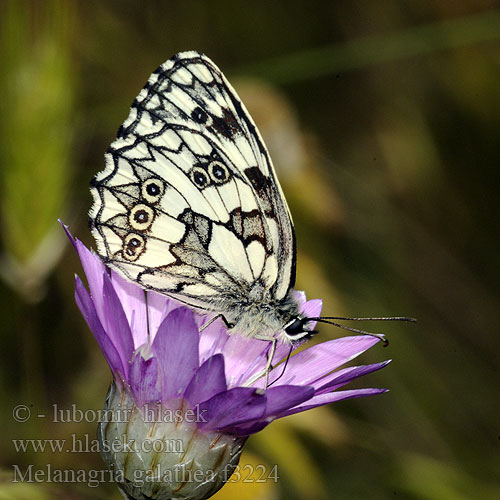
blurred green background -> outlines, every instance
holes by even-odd
[[[1,207],[0,308],[2,330],[0,472],[0,499],[120,499],[114,485],[12,483],[13,463],[24,471],[28,466],[91,470],[104,468],[98,453],[16,452],[11,439],[95,437],[96,423],[55,423],[35,416],[25,423],[14,422],[11,410],[20,403],[30,406],[33,414],[50,414],[52,406],[99,409],[103,404],[111,374],[73,301],[73,273],[83,273],[56,220],[60,216],[80,239],[93,246],[86,215],[91,203],[88,182],[103,166],[103,154],[152,70],[179,50],[197,49],[213,59],[234,84],[258,124],[269,147],[294,216],[298,240],[298,288],[306,290],[309,298],[323,297],[325,315],[411,315],[420,319],[417,325],[381,324],[390,339],[389,348],[376,347],[360,359],[364,363],[393,358],[391,366],[358,382],[357,386],[390,387],[387,395],[341,403],[276,422],[250,440],[242,463],[278,464],[279,483],[229,485],[217,498],[288,499],[495,499],[500,498],[499,281],[498,221],[500,156],[500,5],[493,0],[285,2],[99,1],[48,0],[43,2],[3,1],[0,5],[0,203]],[[324,326],[315,341],[341,336],[343,332]]]

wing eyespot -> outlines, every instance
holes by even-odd
[[[154,211],[150,206],[143,204],[137,204],[131,209],[129,214],[128,221],[130,225],[134,230],[143,231],[147,230],[153,222],[155,216]]]
[[[208,126],[210,126],[212,122],[212,121],[210,117],[207,112],[202,109],[202,108],[198,106],[192,110],[191,115],[190,115],[193,121],[200,124],[204,124]]]
[[[195,185],[199,187],[199,188],[203,188],[207,187],[210,183],[210,179],[208,175],[205,171],[205,170],[200,167],[194,167],[191,171],[191,178]]]
[[[133,233],[129,233],[125,238],[123,242],[123,247],[122,252],[125,259],[131,262],[135,261],[145,250],[145,239],[140,235]]]
[[[223,184],[228,181],[230,176],[227,168],[222,162],[218,161],[214,161],[209,164],[208,169],[209,174],[211,179],[214,183],[219,185]]]
[[[142,185],[141,192],[144,199],[149,203],[156,203],[160,200],[163,195],[165,190],[164,183],[160,179],[154,178],[150,178],[145,181]]]

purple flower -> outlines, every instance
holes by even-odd
[[[90,295],[77,275],[75,295],[77,304],[103,352],[114,376],[114,384],[108,396],[107,409],[119,406],[141,410],[144,417],[146,408],[181,410],[185,416],[188,410],[197,416],[196,421],[182,424],[189,430],[181,438],[196,450],[189,460],[200,463],[200,454],[210,461],[198,445],[192,445],[194,435],[213,441],[224,437],[225,446],[232,450],[225,463],[236,466],[246,436],[261,430],[273,420],[336,401],[382,393],[385,389],[367,389],[339,390],[354,379],[384,367],[388,362],[338,369],[380,341],[372,336],[352,336],[328,341],[308,348],[292,356],[284,369],[283,362],[289,352],[289,345],[278,344],[269,379],[270,387],[264,390],[264,370],[270,343],[228,334],[221,320],[215,321],[200,332],[207,318],[164,296],[141,288],[108,269],[98,257],[68,233],[82,263],[90,291]],[[125,470],[131,465],[118,453],[103,453],[105,461],[116,470]],[[310,317],[320,316],[321,300],[307,300],[301,292],[302,310]],[[109,423],[101,425],[100,434],[102,442],[119,432],[120,425],[114,421],[112,430]],[[122,487],[132,499],[149,493],[135,483],[134,489]],[[181,498],[204,498],[214,489],[195,493]],[[215,482],[217,490],[227,478]],[[173,432],[172,425],[161,432]],[[144,455],[140,460],[144,468]]]

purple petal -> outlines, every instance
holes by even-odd
[[[144,290],[137,285],[126,280],[112,270],[111,275],[112,284],[124,311],[133,336],[134,347],[137,348],[148,341],[148,329],[146,303]]]
[[[333,392],[325,394],[321,394],[314,397],[304,405],[297,406],[285,412],[279,416],[279,418],[297,413],[330,403],[348,399],[363,397],[384,393],[389,391],[387,389],[366,388],[360,389]]]
[[[265,415],[266,417],[278,415],[284,411],[294,407],[299,404],[311,399],[314,395],[314,389],[309,386],[303,386],[283,385],[281,386],[273,387],[266,390],[267,404]]]
[[[133,394],[138,406],[141,407],[146,403],[157,402],[161,399],[161,395],[157,386],[158,370],[157,358],[152,357],[146,360],[138,353],[133,360],[130,369],[129,381]]]
[[[229,336],[222,350],[225,359],[226,375],[229,387],[233,387],[242,385],[260,372],[263,372],[268,362],[267,355],[271,347],[271,342],[267,342],[262,340],[247,338],[235,334]],[[283,343],[279,343],[276,348],[273,363],[275,365],[285,357],[289,352],[290,346]]]
[[[120,374],[119,377],[127,377],[127,372],[125,368],[129,365],[124,366],[118,352],[102,326],[98,316],[93,302],[85,287],[79,277],[75,275],[75,298],[77,305],[93,334],[100,348],[103,353],[110,368],[114,374]]]
[[[264,420],[258,420],[253,422],[249,424],[247,423],[236,425],[226,429],[225,431],[229,433],[234,434],[241,436],[247,436],[259,432],[269,425],[274,419],[266,419]]]
[[[103,279],[102,302],[104,306],[105,317],[108,323],[103,325],[107,334],[117,349],[124,365],[128,365],[132,357],[134,350],[134,344],[131,330],[121,303],[114,289],[110,279],[107,274],[103,274]]]
[[[249,436],[258,432],[265,428],[275,419],[273,418],[262,420],[256,420],[250,424],[244,423],[245,424],[235,425],[225,430],[225,432],[238,435],[236,436]]]
[[[293,297],[297,302],[299,306],[299,311],[302,316],[308,318],[317,318],[321,313],[321,309],[323,306],[323,301],[320,299],[306,300],[306,294],[299,290],[294,290]],[[317,321],[311,321],[307,326],[309,330],[314,330],[316,327]]]
[[[303,316],[312,318],[320,316],[322,308],[322,299],[313,299],[306,302],[300,307],[300,311]],[[313,330],[316,326],[317,322],[313,321],[308,324],[308,329]]]
[[[227,331],[221,319],[217,319],[200,332],[200,361],[203,362],[207,359],[215,354],[220,353],[224,351],[224,347],[229,338]]]
[[[372,364],[347,368],[334,372],[323,378],[318,380],[314,385],[317,395],[327,391],[329,392],[349,383],[350,382],[355,379],[383,368],[392,360],[388,360],[383,362]]]
[[[267,403],[265,412],[262,416],[255,420],[232,426],[231,432],[242,435],[248,435],[260,431],[279,415],[284,411],[289,409],[314,397],[314,388],[305,386],[280,386],[266,390],[265,393],[267,399]]]
[[[191,380],[184,394],[187,399],[191,402],[193,406],[209,399],[213,396],[227,390],[224,366],[224,356],[221,354],[217,354],[204,362],[197,371]]]
[[[147,304],[149,332],[149,342],[152,343],[160,325],[169,313],[177,307],[172,307],[176,304],[178,308],[180,304],[173,300],[153,291],[146,291],[147,300]]]
[[[249,379],[252,374],[264,369],[267,362],[265,354],[268,349],[270,344],[265,341],[241,337],[236,334],[230,336],[225,345],[223,352],[225,360],[226,372],[227,380],[230,387],[241,385],[245,380]]]
[[[300,314],[304,317],[316,317],[320,316],[322,307],[322,299],[315,299],[308,301],[306,299],[306,295],[303,291],[299,291],[295,290],[293,293],[293,297],[297,302],[299,306],[299,310]],[[318,322],[312,322],[308,324],[308,329],[313,330]]]
[[[180,307],[169,313],[158,329],[152,347],[161,369],[161,384],[162,400],[177,397],[183,394],[199,365],[199,356],[198,352],[199,334],[191,310],[185,307]]]
[[[99,257],[92,252],[77,238],[73,238],[67,229],[65,228],[66,233],[71,240],[78,253],[89,286],[90,292],[94,306],[102,326],[114,344],[123,360],[123,354],[120,349],[123,343],[120,340],[120,335],[115,338],[114,323],[112,320],[114,315],[113,311],[106,302],[105,293],[103,293],[105,278],[109,281],[108,270]],[[128,364],[128,359],[124,361]]]
[[[238,381],[241,384],[255,376],[260,372],[263,376],[255,382],[252,386],[260,388],[264,388],[265,381],[264,374],[264,370],[267,365],[271,347],[271,342],[268,342],[266,347],[260,358],[256,358],[254,362],[249,364],[249,365],[244,373],[242,373]],[[275,371],[273,376],[278,377],[277,373],[281,374],[283,367],[280,363],[283,360],[289,355],[291,346],[285,343],[279,342],[276,347],[272,363]],[[261,343],[266,341],[257,341]],[[292,350],[296,348],[295,345]]]
[[[303,306],[306,302],[307,301],[305,291],[293,290],[293,297],[298,304],[299,304],[299,308]]]
[[[258,389],[243,387],[236,387],[228,391],[217,394],[207,401],[204,402],[199,405],[199,413],[205,422],[199,422],[199,426],[205,429],[212,430],[222,430],[227,429],[242,423],[262,418],[265,412],[266,406],[266,396]]]
[[[103,276],[108,273],[108,270],[98,256],[85,247],[85,246],[82,242],[75,238],[74,243],[78,253],[87,281],[92,299],[94,303],[97,313],[102,324],[105,330],[107,325],[106,314],[102,296],[103,284]]]
[[[287,368],[283,376],[279,380],[280,385],[290,384],[295,385],[312,385],[326,373],[334,370],[340,366],[353,359],[377,343],[380,339],[370,336],[351,336],[325,342],[311,347],[298,353],[290,358]],[[270,380],[272,382],[280,376],[281,370],[272,370]]]
[[[222,321],[218,319],[201,332],[200,337],[200,359],[202,362],[217,353],[223,353],[225,358],[225,368],[228,387],[232,387],[241,385],[255,375],[263,370],[267,363],[266,353],[270,347],[270,342],[245,338],[237,334],[229,335]],[[289,351],[289,346],[280,342],[277,347],[275,355],[275,364],[286,356]]]
[[[76,244],[76,238],[73,237],[69,230],[69,227],[63,223],[61,219],[58,219],[58,221],[61,225],[63,229],[71,243],[74,249],[78,252],[78,250]]]

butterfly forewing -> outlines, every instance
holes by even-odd
[[[91,226],[100,253],[113,268],[145,287],[169,294],[196,306],[223,312],[240,302],[265,294],[273,300],[282,300],[293,285],[295,274],[295,241],[291,217],[265,146],[252,120],[234,90],[211,60],[197,52],[185,52],[173,57],[154,72],[132,105],[129,116],[120,128],[117,139],[112,143],[106,155],[106,167],[92,182],[93,206],[90,213]]]

